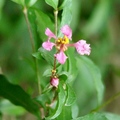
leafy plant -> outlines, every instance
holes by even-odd
[[[13,43],[12,39],[15,37],[17,39],[22,36],[23,41],[19,41],[20,47],[19,48],[16,42],[15,47],[18,51],[12,50],[12,55],[13,63],[15,62],[16,67],[18,71],[12,70],[12,67],[10,68],[14,75],[4,73],[4,70],[0,69],[0,95],[1,99],[0,104],[0,114],[1,120],[5,113],[17,116],[22,115],[28,112],[36,116],[36,119],[41,120],[45,119],[46,120],[113,120],[111,119],[119,120],[120,116],[115,114],[109,113],[105,111],[100,111],[119,96],[120,94],[119,92],[111,97],[103,103],[104,93],[104,83],[102,79],[101,70],[96,66],[92,60],[97,60],[91,52],[95,53],[94,42],[87,41],[83,39],[76,41],[80,35],[78,34],[74,38],[74,34],[75,29],[77,30],[78,15],[79,11],[74,12],[73,8],[79,10],[81,6],[82,2],[79,1],[67,0],[12,0],[9,3],[14,4],[19,8],[20,17],[16,23],[12,23],[13,18],[11,23],[4,28],[7,22],[6,17],[1,14],[0,17],[3,24],[0,29],[4,34],[6,33],[10,39],[9,44]],[[107,0],[103,2],[103,0],[98,2],[96,6],[94,11],[89,19],[90,19],[79,33],[87,39],[91,39],[91,36],[98,33],[98,31],[102,31],[102,28],[108,20],[112,1]],[[4,11],[2,11],[5,1],[1,0],[0,9],[0,13]],[[21,64],[17,62],[16,58],[17,54],[21,60],[25,62]],[[25,26],[26,31],[23,31],[26,33],[21,32],[21,26]],[[10,34],[12,24],[14,24],[13,33]],[[23,49],[22,48],[22,44],[24,49],[20,54],[18,49]],[[21,78],[25,78],[23,81],[18,80]],[[80,6],[77,6],[78,2],[80,2]],[[73,26],[73,32],[70,26]],[[11,37],[14,32],[17,33]],[[24,83],[26,78],[27,83],[28,84]],[[74,25],[73,21],[76,21],[75,25]],[[24,52],[28,49],[29,49],[25,54]],[[90,53],[93,57],[89,57]],[[89,55],[87,57],[83,55]],[[11,63],[11,59],[8,64]],[[87,44],[90,42],[92,44]],[[20,14],[23,12],[23,15]],[[100,54],[102,55],[102,51]],[[3,63],[7,64],[7,62]],[[106,49],[106,42],[105,47]],[[9,105],[10,107],[6,106]]]

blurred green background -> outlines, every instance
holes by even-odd
[[[92,48],[90,58],[100,69],[102,75],[102,79],[105,86],[105,95],[104,99],[106,100],[110,97],[116,93],[120,91],[120,33],[120,0],[73,0],[72,12],[73,14],[73,19],[71,23],[71,26],[73,30],[73,41],[75,42],[80,39],[84,39],[87,40],[87,43],[90,43]],[[0,0],[0,72],[4,73],[7,77],[12,83],[22,85],[23,89],[34,96],[37,90],[37,82],[35,76],[34,70],[33,69],[34,65],[31,54],[32,52],[30,40],[27,27],[24,16],[21,6],[16,4],[10,0]],[[80,102],[80,107],[81,109],[79,115],[83,115],[90,111],[92,107],[91,107],[94,103],[93,96],[89,95],[88,96],[86,92],[86,99],[82,105]],[[46,4],[45,4],[44,0],[38,0],[33,7],[40,9],[46,13],[51,17],[53,13],[53,9]],[[115,113],[120,115],[120,98],[118,98],[110,104],[105,108],[106,111]],[[77,94],[79,99],[79,86],[76,86],[82,83],[77,81],[74,85]],[[41,74],[43,74],[45,67],[42,63],[40,66]],[[21,107],[17,109],[22,109],[20,113],[14,113],[14,115],[21,115],[25,112]],[[38,48],[42,45],[38,35],[38,41],[39,45]],[[12,115],[6,107],[5,113]],[[61,16],[61,11],[59,14],[59,19]],[[78,99],[78,103],[81,101]],[[26,120],[29,118],[23,118]],[[1,106],[4,104],[2,102]],[[89,101],[91,98],[91,102]],[[7,105],[7,101],[5,101]]]

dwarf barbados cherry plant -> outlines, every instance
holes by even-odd
[[[31,43],[31,55],[28,59],[32,61],[32,65],[30,64],[31,69],[32,67],[33,73],[32,82],[37,86],[37,90],[31,87],[31,93],[26,90],[26,91],[20,86],[8,81],[4,75],[0,75],[0,97],[7,99],[16,106],[21,106],[24,110],[23,114],[26,114],[26,110],[27,111],[36,116],[35,120],[108,120],[109,115],[105,113],[98,113],[98,111],[106,105],[107,105],[109,101],[102,105],[102,103],[104,92],[104,86],[101,79],[101,75],[99,70],[97,66],[91,61],[89,55],[93,52],[90,44],[89,38],[85,37],[87,41],[76,36],[74,38],[75,26],[72,20],[74,20],[74,16],[72,7],[74,0],[11,0],[21,6],[20,10],[23,11],[24,17],[24,21],[26,24],[26,28],[28,27],[29,38]],[[0,111],[1,115],[4,114],[4,107],[0,106],[1,110]],[[16,111],[20,111],[20,107],[16,107]],[[46,12],[47,6],[49,10]],[[13,77],[8,76],[9,79]],[[82,32],[78,35],[81,36]],[[11,112],[16,115],[15,112]],[[31,84],[27,83],[31,86]]]

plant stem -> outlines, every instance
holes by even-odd
[[[30,40],[32,47],[32,52],[35,53],[36,51],[33,37],[32,32],[30,26],[29,19],[28,21],[27,9],[28,8],[24,7],[23,11],[25,18],[28,29],[29,34],[30,36]],[[39,71],[38,66],[38,60],[35,58],[33,58],[35,63],[36,70],[36,74],[38,82],[38,90],[39,94],[41,94],[41,90],[40,81]]]
[[[54,11],[55,23],[55,34],[57,37],[57,20],[58,14],[58,10],[56,10]],[[56,57],[54,57],[54,63],[53,70],[56,70]],[[53,72],[52,75],[53,77]]]
[[[30,34],[30,39],[32,47],[32,51],[35,52],[35,47],[33,38],[32,33],[30,26],[30,25],[27,14],[27,9],[28,8],[24,7],[23,12],[25,16],[26,23],[28,28],[29,36]]]
[[[90,112],[96,112],[103,108],[109,104],[117,98],[120,97],[120,92],[117,93],[110,98],[104,103],[100,106],[99,106],[95,109]]]
[[[57,37],[57,27],[58,29],[57,24],[57,20],[58,14],[58,10],[56,10],[54,11],[55,23],[55,34]]]

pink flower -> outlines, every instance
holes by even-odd
[[[72,35],[72,31],[70,27],[68,25],[64,25],[61,29],[61,32],[65,35],[71,40]]]
[[[53,47],[55,44],[49,41],[45,41],[47,42],[43,42],[42,47],[47,50],[50,51],[51,51]]]
[[[50,82],[50,83],[53,87],[57,87],[59,83],[59,79],[57,78],[52,78]]]
[[[85,40],[80,40],[77,42],[73,44],[71,44],[69,43],[69,39],[71,40],[72,35],[72,31],[70,27],[68,25],[64,25],[61,29],[61,33],[62,32],[64,36],[62,38],[58,38],[54,35],[48,27],[45,32],[45,33],[48,37],[47,41],[42,44],[42,47],[47,50],[50,51],[53,47],[54,45],[58,51],[57,50],[57,54],[54,55],[60,64],[64,64],[66,61],[68,57],[65,55],[64,50],[65,52],[68,48],[69,47],[75,47],[77,51],[80,55],[86,55],[84,54],[89,55],[90,55],[91,50],[90,45],[91,44],[87,44]],[[55,43],[50,42],[50,39],[53,38],[55,39]]]
[[[59,63],[64,64],[67,58],[68,58],[64,53],[63,51],[58,52],[60,53],[55,54],[55,56]]]
[[[87,54],[85,55],[90,55],[90,49],[91,51],[90,44],[86,44],[86,41],[84,40],[79,40],[78,42],[74,44],[74,46],[79,54],[82,55]]]

